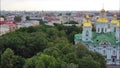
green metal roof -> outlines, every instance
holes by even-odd
[[[114,32],[106,33],[97,33],[93,32],[92,34],[93,38],[92,37],[92,42],[85,42],[83,43],[94,44],[98,44],[102,41],[105,40],[111,43],[111,45],[120,45],[120,43],[116,43],[115,37],[115,33]],[[75,34],[75,40],[78,41],[80,40],[81,42],[82,38],[81,40],[82,36],[81,34]]]
[[[80,41],[82,39],[82,35],[80,34],[75,34],[75,39],[76,41]]]
[[[102,41],[104,40],[108,41],[113,45],[117,44],[116,43],[115,37],[115,33],[107,33],[101,34],[93,33],[93,44],[98,44]]]

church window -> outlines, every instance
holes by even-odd
[[[102,28],[101,31],[103,33],[104,28]]]
[[[103,47],[106,48],[106,46]]]
[[[105,27],[105,32],[107,32],[107,29]]]
[[[115,58],[114,59],[113,57],[112,62],[115,62]]]
[[[110,24],[108,24],[108,28],[110,28]]]
[[[115,55],[115,49],[113,52],[113,55]]]
[[[89,33],[87,29],[86,34],[87,37]]]
[[[99,29],[98,27],[98,31],[99,33]]]
[[[103,54],[106,54],[106,52],[107,51],[103,50]]]
[[[100,40],[95,40],[98,42]]]
[[[116,32],[116,27],[114,27],[114,32]]]

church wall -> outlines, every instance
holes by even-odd
[[[113,45],[115,46],[109,45],[98,45],[92,46],[94,45],[90,45],[88,46],[87,46],[89,50],[97,52],[101,54],[105,57],[107,64],[113,64],[120,65],[120,46],[115,45],[117,46]]]
[[[83,27],[82,36],[82,40],[85,41],[91,41],[92,37],[92,28],[90,27]],[[86,36],[86,32],[88,31],[88,36]]]

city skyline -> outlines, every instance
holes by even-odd
[[[113,0],[109,1],[111,0],[1,0],[1,10],[21,10],[19,11],[23,10],[34,11],[40,11],[38,10],[43,11],[41,10],[48,11],[89,11],[94,10],[98,11],[104,7],[105,10],[119,10],[120,8],[119,6],[120,2],[119,0],[111,1]]]

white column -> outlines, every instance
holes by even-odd
[[[120,61],[118,60],[120,60],[119,56],[120,58],[119,52],[120,52],[119,48],[120,49],[119,47],[115,49],[118,49],[116,50],[117,54],[117,58],[115,59],[117,59],[116,64],[119,65],[120,65]]]
[[[99,28],[99,33],[101,33],[101,28]]]

